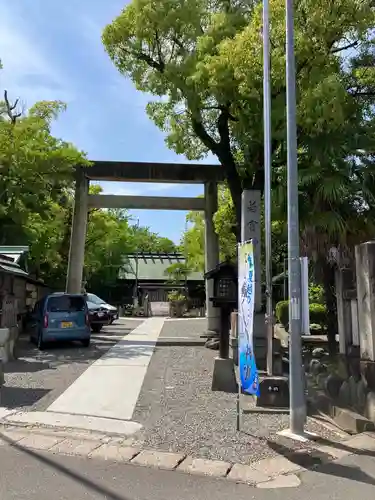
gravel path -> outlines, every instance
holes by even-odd
[[[203,318],[197,319],[168,320],[166,320],[163,327],[162,331],[160,335],[161,338],[177,338],[181,337],[188,338],[200,338],[200,336],[207,331],[207,320]]]
[[[29,342],[28,337],[22,337],[17,346],[17,360],[7,363],[4,367],[6,384],[1,390],[1,406],[11,409],[19,409],[25,411],[37,410],[43,411],[63,392],[97,359],[107,351],[125,335],[142,323],[142,320],[119,320],[114,324],[103,329],[101,333],[92,335],[92,341],[89,348],[84,348],[80,343],[60,344],[51,344],[45,351],[41,352]]]
[[[277,414],[244,414],[243,419],[243,432],[236,432],[236,394],[229,394],[211,391],[211,382],[213,362],[217,353],[203,347],[171,346],[158,346],[154,352],[133,417],[135,421],[140,422],[144,427],[135,437],[135,442],[149,448],[183,452],[198,457],[225,460],[232,462],[247,463],[280,454],[280,446],[291,447],[291,442],[275,435],[279,431],[289,426],[289,416]],[[329,439],[338,439],[338,434],[310,420],[307,428]],[[242,396],[247,399],[246,406],[249,406],[250,397]],[[293,445],[293,449],[305,445]]]

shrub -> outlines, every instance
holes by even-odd
[[[310,324],[320,325],[321,327],[325,327],[327,323],[327,309],[324,304],[316,303],[311,303],[309,308],[310,318]],[[277,321],[287,328],[289,323],[289,300],[278,302],[276,306],[276,315]]]
[[[327,309],[325,305],[324,304],[316,303],[311,303],[309,308],[310,316],[310,324],[317,324],[323,327],[325,327],[327,323]]]
[[[182,302],[186,300],[186,297],[180,292],[176,290],[171,290],[173,291],[169,292],[167,297],[169,302]]]
[[[309,283],[309,291],[308,289],[309,300],[310,304],[323,304],[324,302],[324,290],[322,286],[311,283],[310,285]]]
[[[283,325],[285,327],[287,327],[289,322],[289,301],[287,300],[283,300],[285,301],[281,301],[276,304],[276,315],[277,321]]]

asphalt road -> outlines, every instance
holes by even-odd
[[[98,334],[93,333],[90,348],[85,348],[79,343],[50,344],[45,351],[41,352],[30,342],[27,336],[22,336],[17,346],[17,360],[7,363],[4,367],[6,384],[1,391],[1,405],[10,409],[21,409],[25,411],[35,410],[43,411],[83,373],[93,362],[104,354],[124,336],[129,333],[140,324],[142,320],[125,320],[117,320],[113,325],[107,326]]]
[[[368,456],[351,456],[339,462],[326,465],[318,471],[312,471],[301,474],[301,486],[293,488],[258,489],[244,485],[238,485],[227,480],[218,480],[178,473],[66,456],[59,456],[4,446],[0,446],[0,500],[82,500],[208,500],[227,500],[231,498],[238,500],[302,500],[352,500],[357,497],[363,500],[373,500],[375,481],[375,458]]]

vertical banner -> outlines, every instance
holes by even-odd
[[[256,278],[254,296],[255,312],[259,312],[262,307],[261,278],[261,196],[261,192],[256,190],[245,190],[242,192],[241,205],[241,242],[252,241],[254,248],[253,254],[254,256],[254,266]]]
[[[253,326],[255,302],[255,277],[254,248],[252,240],[239,244],[238,249],[238,340],[240,381],[243,392],[253,395],[259,395],[259,378],[253,348]]]

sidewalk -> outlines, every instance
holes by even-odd
[[[319,467],[312,471],[303,471],[283,475],[270,482],[259,484],[257,488],[227,480],[222,480],[162,470],[155,468],[136,467],[130,464],[119,463],[75,456],[57,455],[23,447],[20,443],[14,446],[4,445],[0,447],[0,468],[1,472],[0,491],[0,500],[49,500],[53,498],[57,500],[85,500],[89,498],[95,500],[203,500],[226,500],[233,497],[237,500],[284,500],[286,497],[291,500],[330,500],[334,499],[349,500],[356,498],[363,500],[372,500],[374,496],[375,474],[375,438],[371,435],[359,436],[374,449],[357,448],[356,454],[343,456],[339,459]],[[357,436],[357,444],[360,440]]]
[[[273,452],[273,456],[244,464],[229,461],[204,459],[181,452],[171,452],[134,446],[131,439],[121,436],[112,436],[92,432],[70,429],[26,427],[3,425],[0,435],[0,443],[5,447],[14,447],[20,450],[46,451],[56,455],[67,455],[108,462],[114,462],[167,470],[197,476],[208,476],[225,480],[229,482],[245,483],[260,488],[293,487],[299,486],[300,482],[298,475],[307,470],[313,470],[336,460],[345,458],[353,455],[375,457],[375,433],[364,433],[341,442],[335,442],[322,438],[296,450],[275,441],[268,441],[267,445]]]

